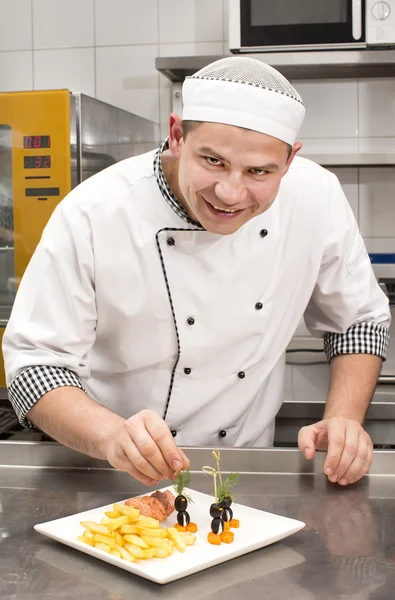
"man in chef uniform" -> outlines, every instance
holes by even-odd
[[[86,180],[69,194],[54,211],[20,286],[3,342],[9,398],[23,426],[35,426],[67,446],[110,463],[150,486],[190,464],[179,446],[264,447],[273,443],[275,417],[281,404],[286,349],[302,316],[313,335],[323,337],[331,368],[331,382],[323,421],[300,430],[299,447],[308,459],[319,449],[327,452],[324,470],[331,481],[346,485],[364,476],[372,461],[372,442],[362,426],[378,377],[388,341],[389,303],[377,284],[353,214],[335,176],[309,160],[295,156],[303,145],[295,141],[306,111],[298,93],[280,73],[261,62],[247,57],[229,57],[210,64],[185,81],[183,88],[183,115],[170,114],[169,137],[158,150],[125,160]]]

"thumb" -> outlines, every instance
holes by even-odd
[[[318,433],[316,430],[314,425],[306,426],[301,428],[298,435],[298,446],[300,450],[309,461],[314,457],[316,449],[316,440]]]

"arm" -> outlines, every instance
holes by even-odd
[[[144,483],[151,483],[175,473],[171,463],[176,459],[187,465],[188,461],[176,445],[166,424],[155,412],[144,411],[125,420],[91,400],[83,390],[84,381],[90,378],[91,349],[96,339],[97,313],[96,309],[94,244],[89,214],[73,202],[73,197],[64,200],[53,213],[21,282],[8,326],[3,338],[3,347],[9,396],[21,423],[28,427],[31,422],[62,443],[95,457],[107,459],[112,465],[129,473]]]
[[[331,379],[324,419],[318,423],[301,429],[299,433],[299,447],[308,459],[313,457],[316,450],[328,450],[324,470],[331,480],[344,484],[358,481],[368,470],[372,460],[372,442],[362,426],[379,374],[382,360],[386,355],[390,317],[387,299],[377,284],[364,244],[351,210],[337,180],[335,180],[328,212],[328,227],[325,246],[316,285],[305,315],[306,323],[313,335],[324,336],[326,353],[331,366]]]
[[[54,439],[68,447],[94,458],[108,460],[105,445],[106,438],[126,420],[106,408],[97,404],[82,390],[74,387],[65,386],[54,389],[43,395],[27,414],[27,418],[35,425]]]
[[[328,450],[324,466],[324,471],[333,483],[338,482],[344,485],[357,481],[366,474],[371,465],[373,457],[373,447],[370,437],[362,427],[377,381],[380,372],[382,361],[380,357],[366,354],[353,354],[349,355],[338,355],[331,361],[331,378],[326,407],[323,420],[311,426],[302,428],[299,433],[299,446],[309,460],[313,457],[316,450]]]
[[[176,447],[166,423],[155,412],[146,410],[128,419],[123,418],[90,399],[84,391],[75,387],[64,386],[54,389],[42,396],[27,414],[29,421],[63,444],[77,451],[102,460],[107,460],[115,467],[130,474],[147,485],[156,485],[158,481],[174,477],[174,472],[188,466],[189,462],[182,451]]]
[[[367,354],[344,354],[334,357],[331,362],[330,369],[331,377],[324,418],[341,417],[354,420],[362,425],[373,395],[381,369],[382,361],[380,357]]]

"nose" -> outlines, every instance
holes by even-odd
[[[229,206],[234,206],[246,199],[247,195],[247,190],[241,175],[226,174],[216,185],[215,190],[216,196],[225,204]]]

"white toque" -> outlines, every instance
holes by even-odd
[[[258,60],[247,57],[228,57],[211,63],[185,80],[182,88],[183,104],[182,120],[223,123],[253,130],[275,137],[291,145],[295,142],[305,114],[305,107],[299,94],[286,78],[272,67]]]

